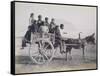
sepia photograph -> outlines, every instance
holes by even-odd
[[[80,5],[64,4],[48,3],[28,2],[24,2],[16,1],[14,2],[15,10],[15,25],[12,26],[15,26],[15,50],[12,51],[15,51],[15,74],[38,73],[53,72],[61,72],[87,70],[96,70],[97,68],[97,6]]]

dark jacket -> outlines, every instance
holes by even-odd
[[[29,41],[31,40],[31,30],[28,30],[25,35],[24,38]]]
[[[59,28],[55,27],[55,38],[59,38],[60,40],[61,36]]]
[[[32,34],[33,33],[37,32],[38,28],[37,24],[35,22],[33,25],[32,23],[31,30]]]
[[[40,27],[42,25],[43,21],[42,20],[38,20],[37,23],[38,27]]]

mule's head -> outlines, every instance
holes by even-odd
[[[94,38],[95,33],[93,33],[93,34],[88,36],[84,38],[88,44],[95,44],[95,36]]]

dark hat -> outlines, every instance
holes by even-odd
[[[42,21],[41,24],[44,25],[44,21]]]
[[[53,20],[54,20],[54,18],[50,19]]]
[[[45,20],[48,20],[48,17],[45,17]]]
[[[34,23],[36,23],[36,20],[34,20]]]
[[[33,16],[34,14],[35,13],[31,13],[30,16]]]
[[[43,17],[40,15],[38,15],[38,18]]]
[[[60,24],[60,27],[64,26],[64,24]]]
[[[58,28],[60,26],[57,25],[54,27]]]

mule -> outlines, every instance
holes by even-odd
[[[65,41],[66,44],[69,44],[67,45],[66,46],[66,61],[67,59],[67,53],[69,53],[71,57],[70,59],[72,59],[71,52],[72,48],[77,49],[82,49],[83,55],[84,60],[85,58],[85,51],[84,53],[86,44],[90,44],[90,43],[95,45],[95,41],[94,34],[95,36],[94,32],[93,34],[86,37],[82,39],[73,39],[71,38]]]

